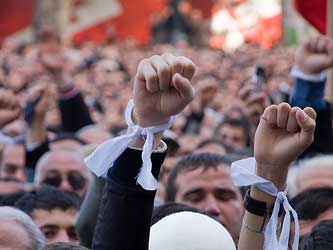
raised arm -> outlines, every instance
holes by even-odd
[[[333,153],[333,138],[331,116],[331,104],[324,100],[324,95],[326,79],[326,75],[325,70],[333,66],[333,39],[323,36],[319,36],[310,39],[301,46],[297,51],[295,60],[296,62],[295,66],[292,71],[292,75],[296,78],[295,87],[291,101],[292,106],[297,106],[302,108],[311,107],[317,112],[317,124],[315,132],[314,142],[301,156],[301,158],[314,156],[316,154]]]
[[[299,109],[301,108],[292,108],[286,103],[269,106],[265,111],[258,126],[255,137],[254,151],[256,163],[256,174],[272,182],[279,191],[284,191],[289,165],[313,142],[316,114],[312,108]],[[267,218],[270,214],[266,217],[264,215],[260,216],[246,210],[243,222],[239,243],[239,250],[262,250],[264,241],[264,226],[268,223]],[[272,209],[276,198],[268,194],[253,186],[250,192],[250,197],[258,201],[266,203],[266,208]]]
[[[142,188],[137,182],[136,178],[142,166],[142,149],[145,142],[142,136],[138,136],[120,156],[108,172],[106,188],[105,188],[102,202],[94,236],[92,250],[117,250],[121,249],[132,250],[147,250],[149,241],[150,223],[154,199],[156,191],[149,191]],[[134,98],[134,109],[132,115],[134,122],[141,127],[148,127],[164,124],[168,121],[170,117],[179,113],[191,102],[194,96],[194,91],[190,81],[195,71],[194,64],[188,59],[184,57],[177,57],[170,54],[164,54],[161,56],[154,56],[148,59],[142,60],[139,65],[135,81],[133,94]],[[152,173],[156,179],[166,154],[166,147],[164,143],[160,141],[162,132],[154,135],[154,150],[151,157],[152,161]]]

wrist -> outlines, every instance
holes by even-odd
[[[146,138],[145,140],[144,136],[141,136],[137,137],[131,142],[130,147],[134,148],[143,149],[145,142]],[[159,133],[154,134],[154,145],[153,150],[155,150],[159,147],[161,140],[163,136],[163,132],[159,132]],[[129,133],[131,133],[130,129],[128,132]]]
[[[134,123],[135,124],[139,125],[139,126],[144,128],[145,127],[156,126],[164,124],[168,122],[169,121],[169,117],[164,117],[156,115],[155,116],[151,116],[151,118],[147,117],[143,117],[140,115],[139,115],[134,106],[132,114],[132,119]]]
[[[272,182],[276,187],[279,191],[284,191],[288,172],[288,166],[290,165],[285,166],[283,165],[279,165],[267,164],[257,163],[256,166],[256,174],[261,177]]]

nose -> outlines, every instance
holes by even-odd
[[[218,202],[213,196],[208,196],[206,200],[204,206],[204,210],[211,215],[215,217],[219,217],[220,213],[220,208]]]
[[[73,191],[72,188],[72,187],[67,180],[67,178],[63,178],[63,179],[59,188],[63,191]]]
[[[57,237],[56,237],[52,240],[53,241],[48,243],[55,243],[60,242],[71,243],[70,240],[70,239],[65,229],[63,229],[59,231],[57,235]]]

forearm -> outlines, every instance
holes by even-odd
[[[238,247],[239,250],[262,250],[264,243],[264,230],[270,218],[272,211],[266,213],[265,216],[259,216],[249,212],[245,211],[239,242]],[[287,172],[288,167],[278,167],[274,166],[274,168],[282,170],[278,172],[270,171],[271,166],[258,165],[257,168],[256,174],[261,177],[272,182],[278,189],[278,190],[283,191],[285,187]],[[273,196],[262,191],[258,188],[252,185],[250,193],[250,197],[258,201],[265,202],[267,207],[273,208],[276,197]]]
[[[92,250],[114,250],[123,249],[148,250],[150,223],[155,195],[156,191],[150,191],[144,190],[141,186],[136,183],[136,178],[141,168],[142,162],[141,156],[142,151],[128,148],[117,160],[108,173],[107,183],[105,188],[97,224],[95,230]],[[166,155],[166,152],[162,153],[153,153],[151,158],[153,167],[152,170],[153,175],[157,178],[162,164]]]

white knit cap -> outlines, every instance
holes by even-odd
[[[198,213],[185,211],[169,215],[159,221],[151,227],[149,247],[149,250],[236,250],[236,248],[232,238],[226,229],[218,222],[208,216]]]

